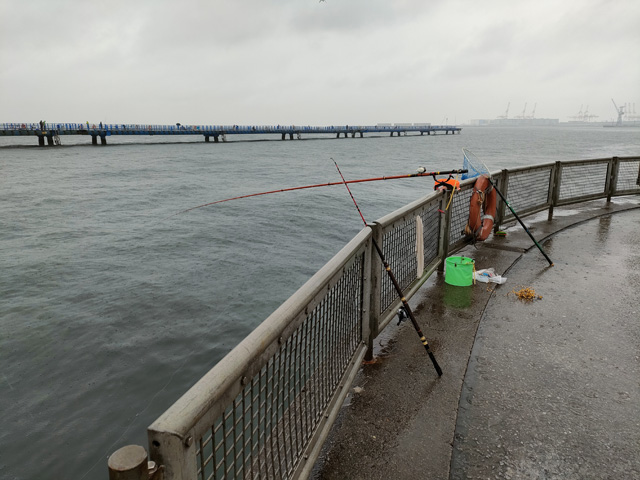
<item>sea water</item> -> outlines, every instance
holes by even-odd
[[[429,171],[462,168],[462,147],[468,148],[492,170],[558,161],[640,155],[640,129],[559,126],[534,128],[464,128],[460,135],[346,138],[317,137],[294,140],[234,138],[224,143],[204,143],[201,138],[108,138],[108,146],[91,146],[86,137],[62,137],[63,147],[37,147],[36,137],[0,138],[0,425],[0,477],[4,479],[107,478],[107,457],[120,447],[131,443],[146,446],[146,428],[166,409],[333,256],[364,226],[345,188],[340,185],[249,198],[182,212],[192,207],[232,196],[296,186],[341,181],[332,158],[348,179],[410,174],[422,165]],[[432,191],[430,178],[410,179],[354,184],[350,187],[367,221],[372,221]]]

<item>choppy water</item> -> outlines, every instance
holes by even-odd
[[[130,442],[146,446],[146,427],[314,273],[362,228],[361,221],[344,187],[338,186],[245,199],[174,215],[184,209],[214,200],[258,191],[341,180],[330,158],[335,158],[347,179],[412,173],[420,164],[430,170],[461,168],[461,147],[468,147],[492,169],[557,161],[640,154],[640,129],[558,128],[465,128],[460,135],[256,141],[151,143],[149,139],[109,139],[112,145],[93,147],[84,138],[62,137],[65,147],[37,148],[35,138],[0,139],[0,425],[0,477],[10,479],[70,478],[106,478],[106,456]],[[352,190],[367,220],[372,221],[429,192],[433,183],[426,178],[352,185]]]

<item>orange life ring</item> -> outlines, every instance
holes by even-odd
[[[497,210],[497,194],[486,175],[483,175],[478,178],[473,187],[473,192],[470,202],[468,222],[465,228],[465,234],[475,236],[476,241],[483,241],[487,239],[490,234],[493,227]]]

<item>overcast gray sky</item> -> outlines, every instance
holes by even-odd
[[[89,0],[0,0],[0,122],[71,122],[221,124],[372,124],[386,122],[464,123],[474,118],[493,118],[504,113],[510,101],[509,117],[522,114],[526,102],[528,116],[537,102],[535,116],[566,120],[587,108],[602,121],[616,117],[612,97],[618,105],[640,103],[640,0],[232,0],[115,0],[98,2]]]

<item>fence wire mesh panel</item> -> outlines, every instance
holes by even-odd
[[[387,261],[402,290],[408,287],[416,277],[417,267],[417,262],[415,246],[416,234],[416,225],[415,216],[412,216],[404,222],[401,222],[391,230],[383,235],[383,243],[382,250]],[[382,266],[380,275],[381,281],[381,292],[380,313],[384,312],[393,303],[397,296],[394,286],[385,270],[384,266]]]
[[[389,264],[392,271],[403,291],[417,278],[418,268],[416,243],[417,239],[416,230],[416,218],[420,217],[422,221],[422,233],[423,255],[424,264],[427,265],[438,256],[440,222],[442,221],[442,215],[439,211],[439,200],[438,202],[418,208],[412,212],[404,214],[405,221],[399,221],[393,225],[392,229],[383,234],[383,253]],[[385,312],[398,296],[393,284],[383,266],[381,268],[380,313]]]
[[[464,230],[468,220],[470,200],[473,193],[473,185],[468,185],[455,194],[450,206],[451,212],[451,216],[449,236],[449,245],[453,245],[460,241],[464,238]]]
[[[200,480],[218,480],[232,478],[257,479],[286,479],[292,475],[311,439],[345,371],[362,340],[362,329],[364,253],[346,269],[341,278],[327,293],[324,298],[306,317],[256,375],[246,381],[246,385],[198,442],[196,453],[197,475]]]
[[[519,214],[528,212],[549,205],[549,186],[551,179],[552,167],[547,167],[543,169],[509,172],[508,178],[507,199],[512,208]],[[514,217],[508,209],[505,213],[505,220],[509,219]]]
[[[619,164],[618,176],[616,186],[615,188],[616,192],[636,192],[640,191],[640,160],[635,160],[625,161],[621,160]]]
[[[593,163],[563,164],[561,167],[561,183],[559,191],[559,200],[561,201],[580,198],[590,196],[604,195],[606,190],[608,166],[609,160],[604,160],[600,163]]]
[[[439,234],[441,222],[442,222],[444,217],[439,210],[439,204],[435,204],[419,214],[423,223],[423,233],[424,265],[428,265],[438,257],[439,243]]]

